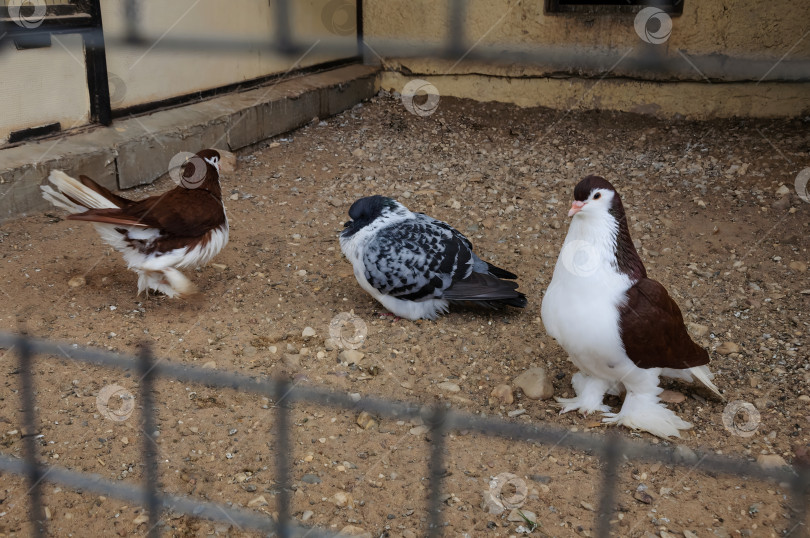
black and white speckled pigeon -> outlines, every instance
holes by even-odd
[[[492,307],[506,305],[523,308],[527,305],[525,294],[516,291],[517,283],[502,279],[517,279],[516,275],[485,262],[473,253],[471,243],[466,237],[446,223],[432,218],[424,214],[412,212],[393,199],[377,195],[358,199],[349,210],[350,219],[340,237],[341,249],[353,266],[355,276],[362,288],[397,316],[413,320],[422,318],[433,319],[448,311],[449,303],[464,303]]]

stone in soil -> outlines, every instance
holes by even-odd
[[[459,392],[461,388],[457,384],[447,381],[437,384],[438,388],[444,391],[451,392]]]
[[[522,373],[513,380],[514,384],[523,391],[527,398],[538,400],[552,398],[554,390],[551,379],[544,368],[535,367],[527,370]]]
[[[514,398],[512,388],[506,384],[502,384],[497,386],[492,390],[490,394],[491,398],[491,404],[498,402],[504,405],[509,405],[514,402]]]
[[[757,462],[762,468],[767,469],[778,469],[782,467],[787,466],[787,462],[782,456],[774,454],[767,455],[759,455],[757,458]]]
[[[740,349],[739,345],[735,343],[731,342],[725,342],[716,348],[716,353],[723,355],[728,355],[732,353],[739,353]]]
[[[339,358],[341,362],[348,364],[357,364],[364,358],[365,354],[362,352],[352,349],[344,349],[339,354]]]
[[[331,498],[331,502],[336,506],[341,508],[343,507],[347,507],[351,508],[353,504],[353,499],[351,495],[347,493],[342,491],[337,491]]]
[[[377,422],[367,411],[363,411],[357,417],[356,421],[359,426],[365,430],[375,427],[379,424]]]
[[[248,502],[247,506],[251,508],[263,506],[268,506],[269,504],[266,499],[263,495],[261,495],[257,497]]]

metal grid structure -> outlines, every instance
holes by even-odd
[[[448,0],[448,31],[441,41],[431,42],[365,36],[363,32],[363,0],[356,0],[355,40],[340,39],[337,34],[316,39],[292,35],[291,0],[268,0],[274,9],[274,35],[264,40],[229,38],[177,38],[165,35],[157,39],[143,31],[140,0],[125,0],[126,26],[123,36],[105,36],[101,19],[100,0],[74,0],[65,14],[66,6],[51,6],[41,23],[30,27],[14,24],[11,15],[0,10],[0,41],[25,39],[34,42],[47,38],[51,34],[80,34],[85,42],[87,76],[92,122],[109,125],[114,117],[143,112],[273,80],[278,74],[221,88],[214,88],[167,100],[115,111],[111,110],[109,81],[105,60],[105,48],[110,45],[137,47],[148,50],[159,43],[162,50],[203,51],[213,54],[225,54],[259,49],[292,57],[306,55],[317,46],[327,48],[344,59],[295,71],[304,72],[349,62],[386,63],[386,58],[440,58],[455,62],[454,67],[461,61],[542,66],[549,76],[569,76],[588,79],[602,79],[609,75],[653,81],[670,81],[712,83],[751,82],[810,82],[810,62],[806,59],[781,58],[741,57],[718,54],[691,54],[678,48],[672,51],[641,40],[633,47],[588,49],[578,46],[536,46],[518,43],[484,43],[471,41],[465,33],[469,0]],[[616,2],[605,2],[601,5],[597,2],[546,0],[546,11],[561,16],[614,13],[616,7],[626,14],[628,27],[634,26],[632,16],[649,2],[626,0],[626,5]],[[681,0],[661,3],[665,10],[677,15],[684,8]],[[32,0],[33,5],[45,0]]]
[[[486,436],[591,452],[600,458],[603,468],[596,520],[597,537],[610,536],[612,515],[615,509],[618,466],[625,460],[643,460],[710,472],[790,484],[793,514],[789,535],[795,537],[808,536],[807,518],[810,501],[810,468],[766,469],[753,462],[707,453],[685,456],[673,448],[639,441],[629,441],[615,433],[604,435],[571,431],[547,425],[521,424],[497,418],[488,418],[453,411],[441,406],[430,407],[379,398],[365,398],[355,401],[349,395],[308,386],[292,385],[288,382],[155,360],[146,345],[137,357],[107,352],[0,331],[0,348],[13,349],[19,358],[20,390],[24,460],[0,453],[0,470],[28,477],[32,536],[46,536],[46,526],[41,494],[42,483],[46,481],[117,498],[143,506],[148,512],[150,538],[159,536],[160,513],[165,510],[192,517],[232,523],[241,528],[276,534],[281,537],[328,537],[336,534],[321,529],[300,525],[291,518],[290,503],[291,435],[289,413],[293,404],[312,404],[358,412],[363,411],[394,420],[421,418],[431,429],[428,469],[429,483],[425,509],[429,515],[427,536],[442,536],[441,493],[444,473],[445,435],[451,431],[465,430]],[[159,473],[154,442],[155,409],[152,393],[156,378],[162,378],[238,390],[264,396],[274,402],[277,430],[273,442],[276,448],[277,520],[258,513],[183,496],[170,495],[157,490]],[[98,366],[137,371],[140,375],[141,418],[144,434],[141,465],[145,468],[141,487],[119,484],[94,475],[42,464],[38,456],[36,405],[33,369],[37,355],[50,355]]]
[[[807,517],[810,500],[810,468],[766,470],[752,462],[707,453],[685,458],[672,448],[628,440],[617,434],[602,435],[574,432],[553,426],[521,424],[494,418],[485,418],[437,407],[372,398],[353,400],[349,395],[305,386],[292,386],[285,380],[259,379],[236,373],[212,370],[155,360],[146,346],[137,357],[106,352],[0,332],[0,347],[15,350],[19,358],[24,460],[0,453],[0,470],[28,477],[32,535],[43,536],[47,531],[40,488],[45,480],[143,505],[149,514],[149,536],[159,536],[160,512],[167,510],[193,517],[233,523],[241,528],[287,536],[335,536],[330,532],[297,524],[290,516],[290,408],[296,403],[368,412],[391,420],[422,418],[431,428],[427,508],[429,537],[442,535],[441,495],[446,432],[463,429],[486,436],[592,452],[602,460],[603,469],[596,525],[598,537],[609,536],[614,508],[618,467],[623,460],[643,460],[767,481],[790,483],[794,513],[790,536],[808,536]],[[273,441],[276,449],[277,520],[255,512],[160,492],[157,488],[159,472],[152,433],[145,434],[141,454],[145,478],[141,487],[116,483],[94,475],[43,464],[38,457],[36,403],[33,368],[37,355],[53,355],[98,366],[140,371],[140,398],[144,432],[154,432],[155,410],[152,394],[154,380],[164,378],[239,390],[269,397],[275,404],[277,435]],[[434,57],[462,61],[506,62],[544,65],[555,73],[600,79],[610,72],[622,76],[643,76],[651,80],[738,81],[810,81],[810,63],[805,60],[756,60],[711,56],[666,55],[643,42],[632,51],[607,50],[596,53],[567,48],[471,45],[464,34],[467,0],[449,1],[449,30],[443,43],[435,44],[390,40],[365,41],[362,31],[362,0],[358,0],[357,48],[338,41],[325,43],[352,57]],[[59,33],[82,33],[88,44],[88,83],[93,100],[92,120],[107,125],[112,119],[104,55],[105,40],[100,22],[98,0],[80,2],[92,16],[88,19],[62,17],[58,23],[23,29],[0,20],[0,34],[9,40],[24,35]],[[230,52],[258,46],[287,55],[299,55],[314,46],[291,35],[289,0],[273,0],[278,18],[275,39],[260,43],[234,40],[163,39],[162,48]],[[123,44],[148,46],[148,40],[139,29],[138,0],[127,0],[128,25]]]

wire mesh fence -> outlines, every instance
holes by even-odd
[[[137,357],[112,353],[8,333],[0,333],[0,348],[13,349],[19,358],[23,460],[0,452],[0,470],[27,477],[32,535],[43,536],[48,532],[42,497],[42,485],[49,481],[142,505],[148,511],[149,536],[159,536],[161,514],[170,511],[190,517],[229,522],[239,527],[284,536],[335,536],[333,532],[299,524],[291,513],[291,442],[290,413],[295,405],[316,405],[370,413],[389,419],[422,419],[431,431],[427,468],[429,483],[423,511],[428,514],[427,535],[442,535],[442,484],[448,447],[444,440],[448,432],[466,430],[480,435],[594,453],[601,459],[602,473],[595,525],[599,537],[609,536],[616,505],[617,468],[627,460],[646,461],[791,485],[793,513],[789,529],[790,536],[807,536],[810,472],[807,468],[767,469],[753,462],[709,453],[684,454],[675,449],[609,435],[575,432],[549,425],[527,424],[457,412],[442,406],[431,406],[376,398],[354,399],[345,394],[277,380],[195,367],[155,359],[146,346]],[[434,42],[363,36],[361,12],[353,29],[357,32],[357,43],[347,43],[345,39],[310,40],[291,34],[290,1],[274,0],[276,35],[263,41],[204,38],[160,38],[161,49],[199,51],[224,54],[258,48],[297,57],[319,44],[348,57],[363,57],[376,61],[388,58],[441,58],[453,61],[539,65],[556,75],[639,77],[649,80],[685,80],[709,83],[751,81],[810,82],[810,62],[802,59],[760,59],[691,55],[681,50],[671,51],[656,47],[655,37],[640,33],[637,46],[627,50],[612,48],[585,50],[580,47],[477,43],[466,34],[467,0],[448,1],[448,33]],[[273,402],[278,427],[272,440],[275,449],[276,518],[252,511],[167,493],[158,488],[160,472],[154,440],[156,409],[153,399],[154,381],[161,378],[232,389],[267,397]],[[114,482],[98,476],[42,463],[39,453],[34,366],[39,355],[62,357],[74,362],[140,372],[139,404],[144,435],[140,452],[144,483],[139,487]],[[83,33],[97,49],[113,43],[149,48],[155,40],[143,31],[138,0],[125,0],[127,29],[123,37],[105,37],[101,26],[79,18],[55,18],[57,25],[21,24],[12,17],[0,21],[0,40],[40,33]],[[111,120],[106,66],[92,75],[105,97],[96,116],[102,124]]]
[[[300,524],[292,516],[290,507],[291,445],[290,412],[294,405],[317,405],[359,412],[363,411],[388,419],[422,419],[430,430],[428,469],[429,484],[424,509],[428,516],[427,536],[442,536],[442,481],[445,474],[444,463],[448,449],[444,439],[449,432],[464,430],[486,436],[594,453],[601,461],[602,472],[595,526],[599,537],[611,536],[611,520],[616,508],[617,469],[625,461],[644,461],[789,485],[792,496],[792,517],[788,536],[807,536],[806,522],[810,500],[810,467],[769,469],[752,462],[721,455],[697,452],[685,454],[673,447],[666,447],[640,441],[630,441],[617,434],[602,435],[571,431],[549,425],[525,424],[453,411],[442,405],[430,406],[378,398],[353,399],[350,395],[289,382],[156,360],[145,345],[137,357],[3,332],[0,336],[0,348],[11,350],[19,357],[20,397],[24,459],[0,453],[0,470],[28,477],[31,531],[34,536],[46,536],[47,528],[41,493],[43,482],[51,482],[116,498],[141,505],[148,511],[150,537],[159,536],[161,513],[168,510],[180,515],[230,523],[242,529],[273,533],[283,537],[302,536],[337,536],[332,532]],[[156,409],[153,399],[154,382],[158,378],[232,389],[267,397],[273,402],[277,424],[272,444],[275,448],[276,519],[259,513],[183,496],[171,495],[158,489],[159,472],[154,439]],[[143,434],[141,464],[144,470],[142,487],[119,484],[99,476],[41,463],[39,454],[36,389],[33,370],[39,355],[54,356],[75,362],[138,372],[140,381],[139,400]]]

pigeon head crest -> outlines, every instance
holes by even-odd
[[[361,198],[354,202],[349,210],[349,216],[351,220],[344,224],[345,230],[341,235],[348,238],[361,229],[377,219],[397,210],[404,207],[393,199],[379,195],[374,195],[367,197]]]
[[[609,190],[615,193],[616,191],[612,184],[601,176],[589,175],[582,179],[576,186],[574,190],[574,200],[583,202],[587,201],[594,190],[601,189]]]
[[[618,193],[610,182],[599,176],[592,175],[584,178],[577,184],[574,190],[574,200],[568,215],[573,216],[579,214],[601,218],[608,214],[618,221],[624,218],[624,210]]]

